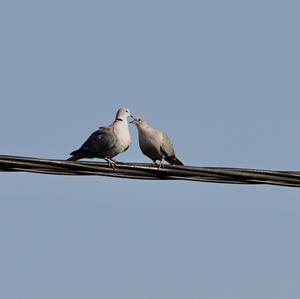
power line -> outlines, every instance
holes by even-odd
[[[108,167],[107,163],[70,161],[49,159],[0,155],[0,172],[22,172],[39,173],[53,175],[72,175],[83,176],[92,175],[132,179],[155,180],[182,180],[200,182],[222,183],[233,184],[263,184],[294,187],[300,187],[300,171],[277,171],[253,169],[235,168],[180,166],[165,165],[161,170],[151,164],[139,163],[126,163],[118,164],[117,168],[113,169]]]

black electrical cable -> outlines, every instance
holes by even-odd
[[[54,175],[72,175],[83,176],[91,175],[133,179],[152,180],[182,180],[200,182],[225,183],[228,184],[263,184],[294,187],[300,187],[300,171],[277,171],[253,169],[214,167],[175,166],[167,165],[160,169],[153,165],[142,163],[119,163],[115,169],[109,168],[107,163],[99,162],[67,161],[63,160],[45,159],[26,157],[0,155],[0,172],[26,172],[47,174]]]

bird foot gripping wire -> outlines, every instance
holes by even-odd
[[[158,161],[160,162],[155,162],[152,164],[156,167],[157,167],[158,170],[166,168],[165,167],[163,163],[163,160]]]
[[[117,165],[117,161],[114,160],[110,158],[105,158],[105,159],[108,163],[108,167],[111,168],[115,169]]]

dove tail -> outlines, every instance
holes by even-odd
[[[65,160],[68,161],[75,161],[81,158],[77,157],[79,156],[73,155],[75,156],[72,156]]]
[[[165,160],[172,165],[184,166],[184,164],[175,156],[171,157],[165,157]]]
[[[86,157],[86,155],[78,150],[75,150],[77,151],[72,151],[74,152],[70,153],[71,157],[68,158],[67,161],[75,161]]]

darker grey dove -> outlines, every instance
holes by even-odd
[[[174,165],[183,165],[183,163],[176,157],[173,145],[171,141],[167,135],[163,132],[157,129],[152,128],[148,125],[146,121],[139,117],[134,119],[131,123],[135,124],[138,130],[138,134],[139,144],[142,152],[148,157],[160,168],[162,167],[163,160],[166,160],[169,164]],[[156,164],[156,160],[160,160],[159,164]]]
[[[71,161],[75,161],[84,158],[101,158],[105,159],[108,163],[109,167],[116,167],[116,161],[112,158],[128,149],[131,143],[131,137],[129,131],[127,118],[130,116],[132,117],[130,112],[128,108],[120,108],[117,112],[116,117],[113,123],[106,127],[99,127],[99,129],[92,133],[89,137],[82,145],[78,150],[73,151],[70,155],[73,156],[66,160]]]

